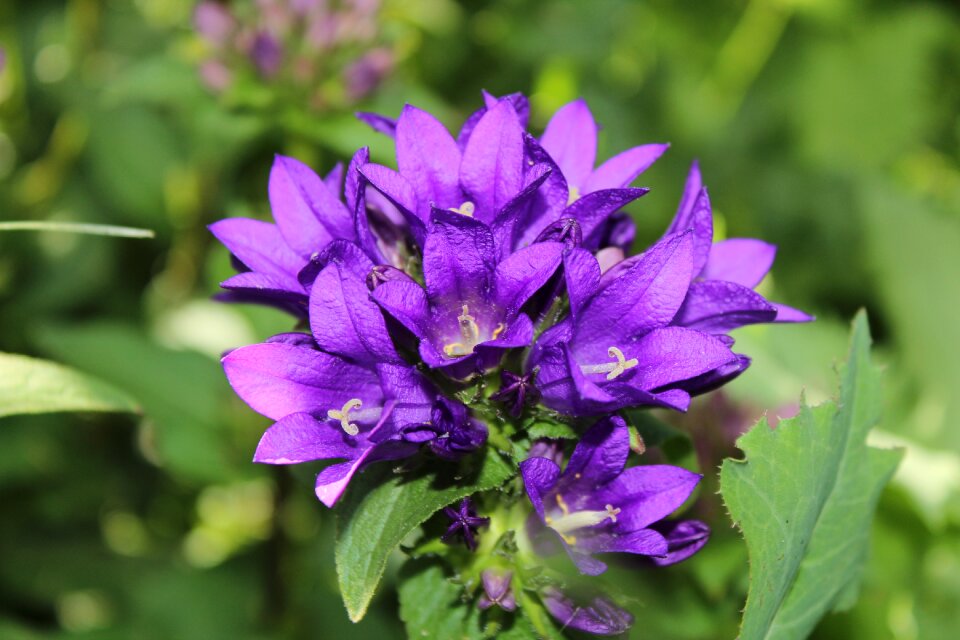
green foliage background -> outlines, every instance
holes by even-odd
[[[191,0],[13,0],[0,4],[0,40],[7,62],[0,74],[0,220],[55,220],[130,225],[157,230],[153,241],[14,231],[0,234],[0,351],[45,358],[73,367],[141,412],[30,415],[0,418],[0,638],[274,638],[403,637],[394,590],[384,589],[358,627],[349,622],[338,594],[333,550],[334,518],[309,491],[315,469],[274,470],[248,463],[266,422],[233,397],[216,360],[223,350],[290,328],[282,314],[208,301],[230,269],[227,252],[213,243],[204,226],[225,215],[266,216],[266,177],[274,152],[292,154],[325,172],[359,145],[371,144],[375,158],[388,159],[390,142],[342,113],[316,113],[287,99],[261,109],[262,93],[216,99],[197,80],[199,45],[191,27]],[[699,400],[689,415],[670,419],[698,443],[665,433],[661,455],[701,469],[709,480],[694,509],[716,529],[712,543],[690,562],[658,572],[615,570],[640,620],[633,637],[734,638],[746,592],[746,548],[714,492],[720,460],[737,452],[731,443],[761,414],[790,415],[802,389],[813,405],[836,389],[831,364],[845,355],[847,321],[860,306],[868,309],[884,375],[884,416],[872,441],[907,446],[907,456],[881,500],[859,602],[852,610],[824,618],[813,638],[952,639],[960,625],[960,295],[960,14],[956,2],[872,0],[579,1],[575,0],[386,0],[383,17],[401,58],[396,72],[363,108],[395,115],[406,100],[433,110],[454,127],[476,106],[480,90],[531,94],[533,128],[542,127],[556,106],[585,96],[602,126],[601,156],[644,142],[671,141],[672,149],[640,181],[654,190],[634,207],[642,244],[658,236],[672,216],[690,160],[699,158],[726,236],[759,236],[781,249],[766,294],[819,315],[811,326],[746,328],[735,336],[755,366],[723,392]],[[400,556],[386,570],[387,585],[396,577]]]

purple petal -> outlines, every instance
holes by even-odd
[[[710,535],[710,529],[705,523],[695,520],[661,522],[654,524],[652,528],[663,534],[667,541],[668,551],[666,557],[655,557],[650,559],[658,566],[665,566],[677,563],[690,557],[705,545]]]
[[[416,211],[422,220],[428,219],[431,206],[448,207],[460,206],[463,201],[457,174],[461,161],[461,153],[454,140],[444,126],[430,113],[406,104],[397,122],[396,133],[396,157],[400,173],[414,186],[418,197]]]
[[[613,189],[593,192],[585,195],[566,208],[561,215],[567,217],[576,219],[580,224],[582,231],[584,248],[595,250],[600,247],[601,234],[609,217],[624,206],[646,194],[649,189],[627,189]]]
[[[233,276],[219,285],[224,288],[232,291],[245,290],[259,297],[273,297],[289,301],[299,300],[305,297],[305,292],[299,284],[295,287],[284,279],[273,276],[255,272],[245,272]]]
[[[599,500],[607,501],[621,510],[617,517],[616,531],[635,531],[643,529],[673,513],[687,500],[701,479],[701,475],[671,465],[644,465],[629,468],[606,486],[602,496],[598,496]]]
[[[529,246],[511,255],[497,265],[494,274],[494,298],[498,307],[504,310],[508,316],[518,313],[523,304],[546,283],[560,265],[564,248],[562,244],[545,242]]]
[[[744,325],[774,321],[777,315],[777,310],[761,296],[745,286],[721,280],[694,281],[690,286],[686,299],[674,320],[674,324],[705,332],[722,334]]]
[[[526,183],[522,190],[503,206],[497,213],[491,224],[499,256],[508,255],[513,249],[515,245],[514,239],[517,225],[525,221],[531,208],[536,200],[538,190],[550,177],[552,170],[547,164],[538,164],[530,168],[525,177]]]
[[[564,257],[565,280],[569,299],[571,316],[576,319],[586,303],[596,290],[601,274],[600,266],[596,258],[588,251],[581,249],[572,249]]]
[[[501,101],[508,102],[517,114],[518,120],[521,128],[526,128],[528,122],[530,107],[528,99],[524,94],[517,92],[498,97],[491,94],[484,90],[482,92],[486,109],[492,109]]]
[[[423,245],[423,272],[429,298],[435,304],[454,305],[458,312],[461,304],[470,304],[491,287],[494,268],[493,261],[495,257],[492,233],[486,225],[470,217],[444,210],[434,209],[433,226]]]
[[[412,184],[400,174],[386,167],[368,162],[360,168],[360,172],[370,183],[377,190],[392,204],[398,209],[410,226],[410,230],[416,241],[422,244],[426,231],[425,223],[429,218],[421,218],[419,213],[417,192]]]
[[[380,406],[382,395],[377,377],[372,371],[349,363],[341,358],[308,348],[278,343],[262,343],[239,348],[229,353],[222,361],[227,378],[237,394],[254,410],[274,420],[279,420],[292,413],[303,412],[325,415],[328,409],[340,409],[349,399],[360,399],[366,407]]]
[[[331,264],[339,265],[345,273],[360,281],[364,281],[374,265],[360,247],[354,243],[344,240],[335,240],[312,258],[299,272],[298,279],[304,290],[309,292],[312,288],[314,282],[321,271]]]
[[[253,461],[258,463],[277,464],[293,464],[315,460],[354,457],[359,451],[356,439],[347,435],[344,431],[328,423],[319,421],[307,413],[294,413],[283,418],[266,430],[259,443]]]
[[[668,544],[663,535],[651,529],[640,529],[614,535],[598,535],[584,540],[582,544],[578,545],[592,553],[628,553],[647,556],[665,556],[668,552]]]
[[[590,602],[586,604],[576,602],[554,587],[550,587],[543,592],[541,597],[544,605],[552,616],[559,621],[564,629],[569,628],[595,635],[608,636],[623,634],[633,625],[634,619],[630,613],[618,607],[606,597],[596,597]]]
[[[692,233],[666,237],[651,248],[627,269],[619,272],[616,278],[589,301],[581,311],[574,334],[573,343],[576,347],[578,358],[585,349],[584,357],[603,358],[611,345],[623,349],[627,341],[635,339],[656,327],[666,325],[672,320],[683,301],[692,276]]]
[[[564,472],[564,479],[577,483],[597,485],[610,481],[623,471],[630,450],[629,445],[630,438],[628,429],[624,421],[618,417],[608,417],[597,422],[585,432],[574,450]]]
[[[344,166],[339,161],[323,179],[324,184],[329,192],[335,196],[341,193],[341,189],[343,185],[344,173]]]
[[[703,188],[702,178],[698,163],[694,161],[690,168],[678,209],[667,233],[679,233],[685,231],[693,226],[693,211],[697,200]]]
[[[274,217],[287,244],[302,256],[307,257],[320,250],[334,238],[351,238],[353,233],[352,215],[342,203],[326,187],[320,177],[304,164],[292,158],[277,155],[270,174],[268,189],[271,207]]]
[[[313,284],[310,297],[310,326],[315,339],[320,348],[330,353],[347,357],[358,363],[372,364],[399,360],[386,326],[380,307],[370,299],[370,294],[364,281],[346,272],[338,264],[331,264],[322,271]]]
[[[477,124],[465,148],[459,170],[460,183],[481,216],[492,220],[494,215],[521,190],[523,185],[524,155],[523,132],[513,107],[508,102],[501,102],[486,112]]]
[[[356,117],[374,130],[385,135],[392,138],[396,137],[397,120],[379,114],[368,112],[356,112]]]
[[[719,280],[733,282],[752,289],[759,284],[772,266],[776,253],[776,246],[759,240],[742,238],[734,238],[712,244],[708,260],[701,275],[704,280]]]
[[[624,351],[625,358],[636,358],[639,362],[635,374],[628,370],[624,376],[628,385],[644,390],[653,390],[701,375],[726,364],[736,362],[736,357],[722,341],[712,336],[695,330],[672,326],[655,329]]]
[[[420,285],[414,282],[407,282],[400,280],[395,280],[379,284],[371,294],[376,303],[420,339],[427,335],[427,327],[430,321],[430,314],[429,305],[426,293]]]
[[[800,323],[813,321],[815,317],[797,309],[778,303],[772,303],[777,310],[777,314],[775,322],[780,323]]]
[[[594,171],[582,186],[582,195],[605,189],[614,189],[626,187],[645,171],[669,148],[669,144],[648,144],[627,150],[609,159]]]
[[[211,233],[238,259],[251,270],[271,276],[283,284],[285,288],[296,291],[300,289],[298,281],[295,283],[297,273],[303,265],[303,259],[287,245],[276,225],[257,220],[245,218],[228,218],[217,222],[209,226]]]
[[[542,521],[545,517],[544,498],[556,485],[560,475],[560,468],[550,459],[538,457],[532,457],[522,462],[519,467],[526,492],[535,510]]]
[[[541,140],[541,144],[559,166],[569,184],[581,187],[585,184],[593,170],[596,154],[598,127],[585,101],[578,99],[560,108],[553,116],[547,125]]]

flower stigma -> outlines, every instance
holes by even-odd
[[[617,515],[621,512],[621,508],[616,508],[606,503],[604,511],[587,510],[572,512],[559,493],[555,497],[562,515],[558,517],[545,516],[544,520],[546,524],[560,535],[566,543],[572,545],[576,543],[577,538],[569,533],[583,528],[597,526],[609,519],[613,523],[617,523]]]
[[[634,358],[626,360],[622,351],[617,346],[610,346],[608,349],[608,354],[611,358],[615,358],[617,362],[593,365],[581,365],[581,371],[588,374],[593,373],[607,373],[606,380],[613,380],[628,370],[639,365],[638,359]]]
[[[480,329],[474,316],[470,315],[468,305],[463,303],[461,313],[457,318],[459,330],[463,340],[462,342],[454,342],[444,345],[443,350],[445,355],[452,358],[464,356],[469,354],[473,351],[473,347],[480,342]],[[499,334],[495,331],[494,338]]]
[[[459,206],[449,209],[453,212],[463,215],[467,217],[473,217],[475,212],[475,206],[473,202],[470,201],[466,201]]]
[[[359,433],[359,429],[357,425],[349,421],[349,414],[351,410],[362,408],[362,400],[354,398],[347,401],[340,410],[332,409],[327,412],[328,418],[338,420],[343,431],[349,435],[355,436]]]

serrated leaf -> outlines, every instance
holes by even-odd
[[[513,614],[494,607],[484,613],[477,607],[474,599],[465,597],[463,587],[451,582],[439,561],[420,560],[407,562],[401,573],[399,588],[400,616],[406,626],[407,638],[447,640],[480,640],[491,638],[502,640],[535,640],[543,636],[536,633],[529,619],[525,617],[526,608],[521,608]]]
[[[536,420],[527,427],[528,436],[532,439],[548,438],[551,439],[574,439],[578,438],[578,434],[571,425],[562,422],[541,420]]]
[[[78,411],[113,412],[139,412],[139,406],[130,396],[101,380],[53,362],[15,354],[0,353],[0,417],[21,414],[31,414]]]
[[[471,494],[498,487],[515,474],[515,470],[492,450],[466,458],[460,466],[433,461],[429,469],[422,469],[410,474],[394,474],[382,465],[356,479],[343,502],[337,509],[337,535],[335,555],[341,594],[350,619],[356,622],[363,617],[385,569],[388,556],[408,534],[441,508]]]
[[[877,449],[866,445],[867,432],[878,422],[881,403],[879,371],[870,363],[870,338],[866,315],[861,312],[855,320],[849,359],[841,371],[840,399],[812,408],[803,403],[800,414],[771,430],[764,419],[738,440],[738,447],[745,452],[745,461],[725,460],[721,472],[721,492],[731,515],[746,539],[751,564],[750,588],[740,632],[741,640],[805,638],[826,612],[851,604],[864,564],[871,521],[880,494],[902,457],[902,451]]]

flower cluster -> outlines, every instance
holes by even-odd
[[[357,102],[374,90],[393,68],[394,55],[391,49],[383,44],[377,18],[381,0],[351,0],[332,2],[321,0],[260,0],[238,4],[235,9],[214,0],[202,0],[194,10],[194,23],[209,52],[200,68],[201,79],[211,90],[220,93],[237,84],[264,82],[273,83],[282,82],[309,92],[308,103],[316,109]]]
[[[407,105],[398,118],[360,114],[373,128],[396,139],[396,169],[371,162],[367,148],[357,151],[345,172],[339,167],[323,178],[293,158],[277,157],[269,178],[269,199],[275,223],[233,217],[213,224],[210,230],[231,251],[240,272],[223,283],[226,300],[261,303],[286,309],[311,329],[308,333],[287,333],[229,352],[222,361],[231,386],[253,409],[275,421],[261,439],[254,461],[275,464],[336,459],[316,477],[316,496],[332,508],[358,472],[376,461],[422,456],[457,461],[484,447],[509,457],[522,450],[513,484],[528,496],[524,503],[510,502],[509,491],[479,496],[482,512],[469,499],[445,509],[449,526],[442,540],[463,543],[482,558],[470,562],[484,589],[477,606],[514,611],[528,566],[539,558],[566,553],[582,575],[599,575],[608,567],[597,555],[631,553],[659,566],[684,560],[704,545],[710,530],[696,520],[667,520],[691,495],[701,476],[674,466],[630,464],[630,429],[617,412],[634,406],[687,410],[692,396],[714,389],[745,371],[751,359],[734,351],[729,331],[750,323],[807,321],[807,314],[763,298],[753,290],[771,267],[776,248],[755,239],[713,241],[712,208],[697,165],[691,168],[675,218],[658,243],[628,258],[635,227],[622,208],[648,192],[630,186],[668,147],[658,143],[628,149],[595,167],[598,128],[585,102],[578,100],[558,110],[539,138],[527,133],[528,101],[519,93],[499,98],[484,94],[484,106],[468,118],[456,138],[431,114]],[[537,586],[541,604],[565,626],[597,634],[621,633],[633,619],[603,594],[578,600],[557,581]],[[562,441],[535,440],[524,430],[532,418],[571,426],[581,434],[568,456]],[[517,539],[515,552],[494,554],[480,538],[508,528]]]

